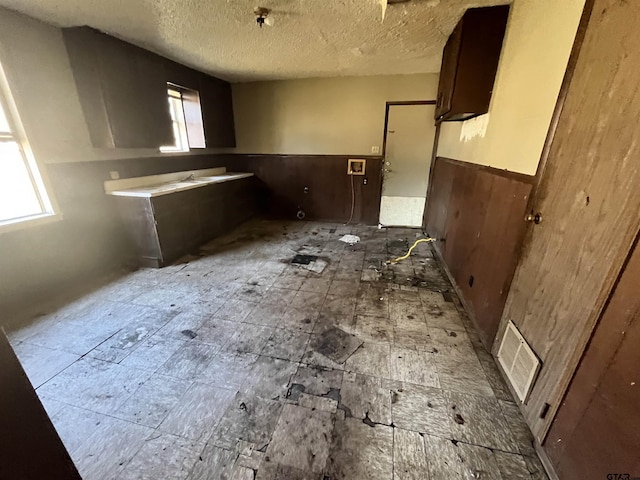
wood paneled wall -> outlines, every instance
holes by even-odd
[[[306,219],[345,222],[349,219],[351,208],[351,178],[347,174],[347,163],[349,156],[277,155],[235,155],[228,165],[228,169],[252,172],[267,186],[270,195],[269,212],[272,217],[295,220],[299,207],[306,212]],[[354,214],[352,222],[374,225],[378,223],[380,203],[382,157],[358,157],[354,158],[366,158],[366,176],[353,176],[355,200]],[[309,193],[304,193],[307,186]]]
[[[609,302],[597,326],[553,423],[549,434],[543,446],[559,477],[564,480],[595,478],[606,479],[608,474],[629,474],[631,478],[640,477],[640,416],[638,412],[640,400],[640,297],[637,292],[640,281],[640,247],[636,245]]]
[[[526,228],[524,217],[533,177],[449,159],[438,157],[433,167],[427,207],[425,211],[424,227],[429,235],[438,239],[434,245],[446,265],[475,321],[485,346],[490,347],[496,334],[511,282],[518,261],[520,248]]]

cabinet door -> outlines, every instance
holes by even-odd
[[[200,100],[207,148],[218,147],[235,147],[236,145],[231,87],[229,83],[223,81],[203,74],[200,81]]]
[[[136,52],[133,46],[104,35],[97,35],[97,48],[96,48],[101,90],[106,110],[114,147],[149,147],[145,129],[146,125],[146,115],[140,105],[140,90],[143,85],[139,85],[136,57]]]
[[[202,228],[203,241],[207,241],[225,232],[224,225],[224,211],[228,208],[224,195],[222,195],[218,185],[210,185],[202,188],[202,193],[198,206],[200,221]]]
[[[463,24],[461,21],[456,27],[450,36],[444,48],[438,91],[438,95],[436,104],[435,117],[437,121],[451,110],[455,86],[457,68],[461,45]]]
[[[167,99],[167,89],[162,57],[156,55],[88,27],[63,29],[64,38],[85,118],[90,134],[93,146],[101,148],[157,148],[173,141],[172,128]]]
[[[177,259],[202,243],[202,229],[198,212],[197,200],[198,196],[197,189],[156,197],[152,201],[158,238],[162,255],[163,264],[165,265]]]
[[[102,92],[109,120],[114,146],[125,148],[158,148],[173,141],[173,136],[167,98],[167,87],[160,57],[106,35],[99,35],[98,40],[98,59]]]
[[[169,145],[174,143],[174,138],[167,94],[167,83],[162,58],[156,55],[141,49],[136,49],[136,60],[138,79],[138,102],[142,124],[145,127],[140,129],[141,141],[152,148],[157,148],[163,145]]]
[[[100,84],[100,71],[97,59],[97,39],[100,33],[90,28],[85,27],[63,28],[63,36],[80,102],[93,146],[100,148],[113,148],[113,140]]]

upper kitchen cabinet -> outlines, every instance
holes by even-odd
[[[444,47],[435,116],[437,121],[463,121],[488,112],[509,12],[509,5],[468,9],[455,28]]]
[[[202,75],[200,81],[200,102],[202,113],[206,144],[207,148],[216,147],[235,147],[236,145],[232,98],[231,86],[228,82],[206,75]]]
[[[62,29],[83,111],[93,146],[101,148],[154,148],[173,143],[172,123],[167,98],[167,83],[165,79],[163,59],[159,56],[88,27]]]

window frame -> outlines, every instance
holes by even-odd
[[[34,156],[26,136],[23,125],[4,70],[0,63],[0,106],[6,118],[10,131],[6,132],[0,132],[0,142],[15,143],[18,147],[19,151],[28,174],[31,185],[40,206],[40,213],[6,219],[0,218],[0,235],[6,232],[60,220],[62,217],[52,192],[50,184],[39,163]]]
[[[202,109],[200,99],[200,93],[198,90],[181,86],[171,82],[167,82],[167,96],[171,113],[172,129],[175,135],[174,106],[171,100],[178,100],[179,97],[182,122],[176,129],[180,131],[182,138],[180,143],[183,147],[175,146],[160,146],[160,152],[168,155],[189,153],[195,150],[200,151],[207,148]]]

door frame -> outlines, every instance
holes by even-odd
[[[384,129],[383,134],[383,141],[381,153],[381,178],[378,197],[381,203],[382,197],[382,193],[384,178],[384,173],[386,153],[387,135],[390,106],[436,105],[436,99],[433,100],[394,101],[387,101],[385,107]],[[431,179],[431,174],[436,153],[440,131],[439,125],[437,123],[434,142],[428,176],[430,182]],[[428,185],[425,200],[425,212],[428,200],[429,190],[430,190]],[[380,211],[378,213],[378,222],[379,224]],[[424,223],[424,213],[423,215],[423,225]]]

